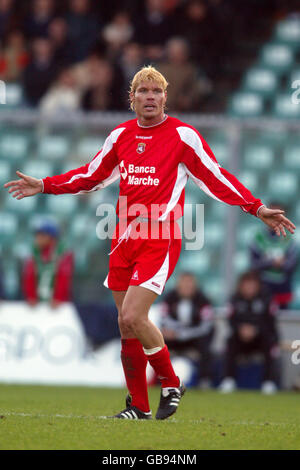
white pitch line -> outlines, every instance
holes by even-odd
[[[93,416],[75,415],[69,414],[71,415],[57,414],[49,415],[45,414],[33,413],[27,413],[13,412],[1,411],[1,415],[4,416],[18,416],[23,417],[44,418],[54,418],[75,419],[107,419],[107,417],[105,416]]]
[[[76,415],[70,414],[66,415],[62,414],[53,414],[51,415],[35,413],[28,413],[5,411],[1,410],[0,415],[5,416],[29,417],[32,418],[45,418],[49,419],[53,418],[74,419],[98,419],[96,420],[111,419],[106,416],[94,416]],[[287,423],[270,422],[258,423],[251,421],[242,421],[238,422],[229,422],[220,426],[226,428],[226,426],[234,425],[251,426],[293,426],[293,424]],[[173,423],[177,423],[202,424],[206,424],[219,426],[221,423],[217,422],[212,422],[208,419],[192,420],[178,419],[172,418],[164,422]],[[137,421],[144,422],[144,420],[130,420],[135,422]]]

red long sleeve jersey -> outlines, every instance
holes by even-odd
[[[163,220],[170,218],[178,218],[183,214],[184,198],[184,189],[189,177],[207,194],[218,201],[222,201],[231,205],[239,205],[246,212],[257,215],[257,210],[262,204],[261,200],[254,198],[250,191],[241,184],[236,177],[220,166],[208,145],[196,129],[175,118],[167,116],[165,120],[157,125],[146,127],[140,126],[137,119],[130,120],[116,127],[106,139],[103,147],[90,163],[61,175],[54,176],[43,179],[44,193],[55,194],[71,193],[78,194],[98,190],[103,188],[120,178],[120,189],[117,213],[120,217],[128,217],[136,215]],[[159,212],[152,209],[161,205]],[[135,212],[137,207],[141,208],[139,213]]]

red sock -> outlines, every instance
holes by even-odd
[[[156,353],[147,356],[149,362],[153,368],[162,384],[162,387],[179,387],[180,383],[179,379],[176,375],[172,366],[168,349],[166,345],[162,349]]]
[[[121,357],[124,373],[128,390],[132,398],[132,405],[144,412],[148,412],[150,411],[147,386],[146,374],[147,358],[140,342],[136,337],[131,339],[121,339],[122,344]]]

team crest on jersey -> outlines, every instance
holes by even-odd
[[[136,148],[137,153],[141,154],[142,153],[145,151],[146,144],[143,142],[139,142],[137,146],[137,150]]]

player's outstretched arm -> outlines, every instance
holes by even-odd
[[[270,209],[264,206],[259,209],[258,216],[264,223],[275,231],[276,235],[280,236],[282,234],[285,238],[286,234],[286,229],[293,234],[296,228],[294,224],[290,220],[284,216],[284,211],[279,209]]]
[[[43,184],[41,180],[24,174],[17,170],[16,173],[20,178],[19,180],[15,180],[8,182],[3,186],[6,188],[10,188],[8,193],[12,193],[13,197],[19,200],[25,197],[33,196],[39,193],[43,192]]]

